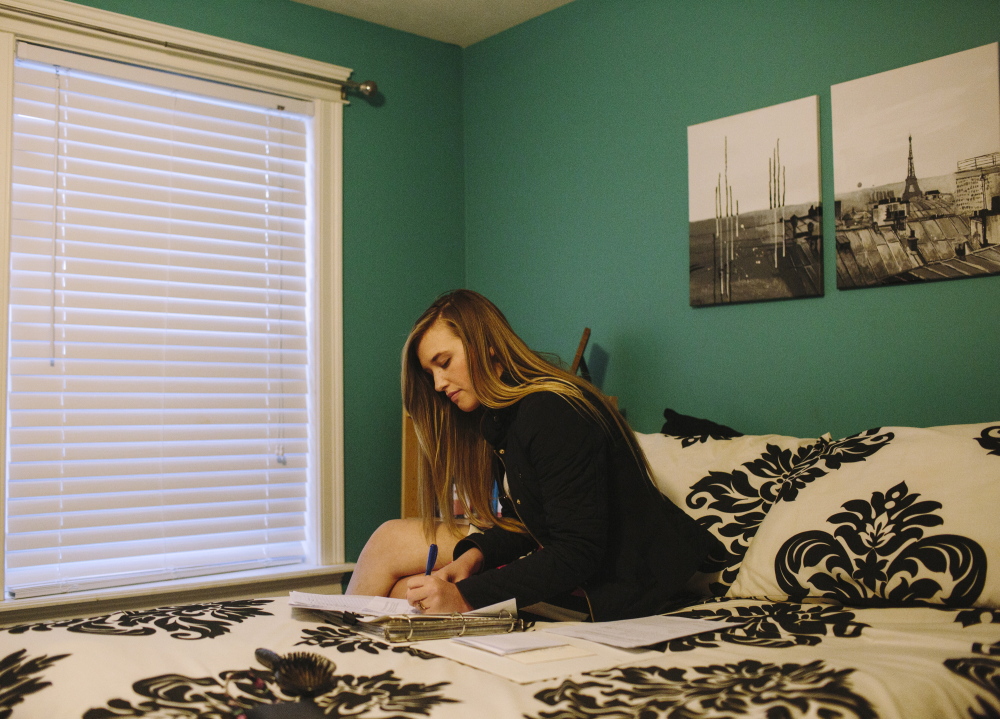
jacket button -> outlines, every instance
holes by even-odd
[[[521,500],[519,499],[517,499],[516,502],[517,505],[520,505],[521,504]]]
[[[505,452],[505,450],[503,449],[499,449],[498,452],[498,454],[503,455]]]

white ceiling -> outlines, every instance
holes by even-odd
[[[463,48],[566,4],[572,0],[295,0],[302,3],[439,41],[458,45]]]

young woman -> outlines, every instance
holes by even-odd
[[[614,405],[591,384],[567,372],[528,348],[512,329],[502,313],[485,297],[469,290],[457,290],[441,296],[416,322],[403,349],[402,381],[404,405],[413,420],[422,452],[421,499],[424,520],[391,520],[378,529],[363,549],[347,593],[402,596],[423,612],[465,611],[513,598],[520,607],[547,615],[555,607],[597,621],[648,615],[665,611],[708,553],[710,535],[656,490],[634,435]],[[456,494],[477,529],[466,534],[454,522],[451,509]],[[439,560],[432,575],[422,575],[430,540],[440,545]],[[496,511],[496,492],[502,509]]]

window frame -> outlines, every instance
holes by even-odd
[[[60,0],[6,0],[0,12],[0,156],[6,160],[0,164],[0,253],[6,267],[0,289],[0,326],[5,348],[8,331],[11,178],[13,79],[17,42],[22,40],[312,101],[314,109],[314,207],[315,364],[311,371],[315,399],[311,422],[314,432],[315,481],[309,511],[315,554],[314,564],[219,575],[102,590],[24,599],[0,598],[0,625],[12,619],[54,616],[84,605],[92,609],[112,602],[115,608],[150,606],[169,597],[179,601],[201,597],[217,598],[282,593],[291,588],[316,588],[339,584],[339,575],[354,567],[344,561],[343,367],[342,264],[342,186],[343,94],[335,82],[349,79],[351,69]],[[0,517],[5,522],[7,441],[6,410],[0,413]],[[0,352],[0,403],[7,408],[7,351]],[[200,48],[208,53],[204,57],[178,48]],[[219,56],[245,58],[246,63],[215,58]],[[5,537],[0,538],[0,552],[5,552]],[[288,68],[288,75],[270,67]],[[0,561],[0,580],[4,571],[4,562]],[[312,78],[330,78],[330,83]]]

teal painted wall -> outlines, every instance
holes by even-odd
[[[839,0],[835,2],[716,0],[683,3],[670,0],[576,0],[568,5],[464,50],[465,203],[467,284],[494,299],[532,346],[571,357],[584,325],[593,328],[588,362],[606,391],[618,396],[633,426],[644,432],[659,429],[663,407],[714,419],[750,433],[841,436],[881,424],[931,425],[1000,419],[1000,277],[841,292],[835,288],[830,85],[1000,40],[1000,4],[993,0],[936,1]],[[687,126],[811,95],[820,96],[825,222],[825,297],[694,309],[688,305]]]
[[[345,109],[344,206],[347,548],[351,559],[377,523],[398,514],[399,432],[398,355],[413,318],[441,291],[465,284],[492,296],[534,347],[571,357],[583,326],[594,329],[588,359],[598,383],[618,397],[637,430],[654,431],[665,406],[728,423],[747,432],[842,435],[879,424],[923,425],[996,420],[1000,403],[998,307],[1000,277],[840,293],[835,289],[831,214],[827,212],[825,298],[695,309],[688,307],[686,126],[814,94],[820,95],[824,185],[832,188],[829,85],[995,41],[1000,33],[1000,6],[993,0],[893,3],[884,0],[770,1],[579,0],[465,50],[283,0],[84,0],[89,5],[354,68],[354,79],[376,79],[386,100],[380,107],[357,98]],[[832,208],[832,190],[825,189],[824,203]]]
[[[369,535],[381,521],[399,515],[400,429],[399,357],[402,344],[413,321],[441,289],[461,285],[464,275],[460,49],[286,0],[88,0],[82,4],[353,68],[353,79],[377,81],[385,101],[377,107],[358,97],[344,111],[344,271],[346,530],[348,559],[355,558]]]

